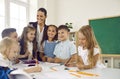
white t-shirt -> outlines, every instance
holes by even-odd
[[[28,46],[28,50],[30,53],[31,55],[33,51],[33,43],[31,42],[27,42]]]
[[[0,53],[0,66],[8,67],[12,66],[12,62],[10,62],[7,58],[5,59],[3,55]]]
[[[28,41],[27,43],[28,49],[28,50],[30,53],[28,57],[29,60],[33,59],[32,58],[33,50],[33,43]]]
[[[87,65],[89,65],[88,60],[88,52],[89,54],[88,49],[83,49],[82,45],[81,47],[80,45],[78,48],[78,55],[81,56],[82,59],[84,64]],[[100,60],[98,60],[96,66],[96,67],[103,68],[105,67]],[[99,48],[94,48],[94,55],[100,54],[100,52]]]
[[[42,40],[43,36],[44,26],[43,28],[41,32],[40,33],[40,28],[38,24],[37,27],[37,36],[36,37],[38,45],[37,43],[37,46],[40,53],[40,48],[41,48],[40,44]]]

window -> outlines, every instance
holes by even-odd
[[[1,38],[1,33],[2,31],[5,27],[5,5],[4,0],[0,0],[0,41],[2,37]]]
[[[1,39],[1,33],[3,30],[3,29],[11,27],[14,28],[16,28],[18,35],[20,36],[22,32],[24,27],[27,25],[30,18],[29,11],[33,12],[31,14],[35,13],[32,11],[34,10],[28,10],[32,8],[30,7],[34,7],[32,9],[38,8],[34,6],[37,6],[37,0],[32,0],[34,1],[30,0],[0,0],[0,41]],[[30,5],[33,4],[33,6]],[[33,14],[32,16],[34,16]]]
[[[27,13],[26,15],[27,11],[26,13],[27,9],[26,11],[27,8],[24,6],[11,2],[10,3],[10,27],[16,28],[18,34],[21,35],[23,29],[27,24],[27,15],[26,17]]]
[[[19,0],[23,2],[28,2],[28,0]]]

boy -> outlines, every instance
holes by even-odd
[[[2,38],[7,37],[9,37],[17,41],[18,41],[18,36],[15,28],[7,28],[3,30],[2,33]]]
[[[7,37],[3,38],[0,42],[0,68],[3,68],[1,69],[5,68],[9,67],[8,68],[12,67],[12,61],[15,61],[16,59],[17,54],[19,50],[19,46],[17,41],[13,40],[12,38]],[[35,66],[30,68],[24,69],[22,70],[28,73],[39,72],[43,69],[38,65]],[[4,74],[9,74],[9,73],[5,71],[5,73],[1,71],[0,74],[0,79],[5,79],[4,76]],[[16,70],[12,71],[12,72],[16,71],[17,72]]]
[[[63,63],[67,64],[64,62],[68,61],[69,58],[75,55],[76,51],[76,49],[75,45],[71,42],[70,43],[69,36],[69,31],[70,31],[66,25],[60,25],[58,28],[58,38],[59,42],[56,46],[54,51],[54,55],[56,56],[54,60],[55,63]]]
[[[7,28],[3,30],[2,33],[2,38],[9,37],[14,40],[18,42],[18,35],[15,28]],[[13,64],[19,63],[19,59],[16,59],[14,63],[13,61]]]

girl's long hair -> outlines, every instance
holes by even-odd
[[[27,37],[27,33],[29,33],[31,31],[36,31],[34,27],[31,25],[26,26],[28,27],[24,27],[21,37],[22,42],[23,40],[24,46],[24,52],[26,52],[28,50],[27,45],[28,38]],[[36,53],[37,46],[36,48],[36,43],[33,39],[32,43],[33,41],[33,49]]]
[[[94,48],[97,48],[95,47],[99,48],[100,52],[101,50],[97,41],[95,37],[94,33],[92,29],[89,25],[84,25],[86,26],[81,27],[79,31],[80,32],[86,37],[87,45],[86,46],[89,51],[88,55],[88,59],[89,65],[90,63],[92,68],[95,63],[93,59],[94,53]]]
[[[0,53],[3,55],[6,60],[7,58],[6,52],[9,51],[13,44],[15,44],[19,46],[17,41],[16,41],[9,37],[4,37],[0,42]],[[19,51],[19,50],[18,49],[18,51]]]

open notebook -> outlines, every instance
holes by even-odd
[[[33,79],[30,75],[22,70],[18,70],[20,69],[16,70],[15,70],[10,73],[10,76],[9,74],[10,79]]]

